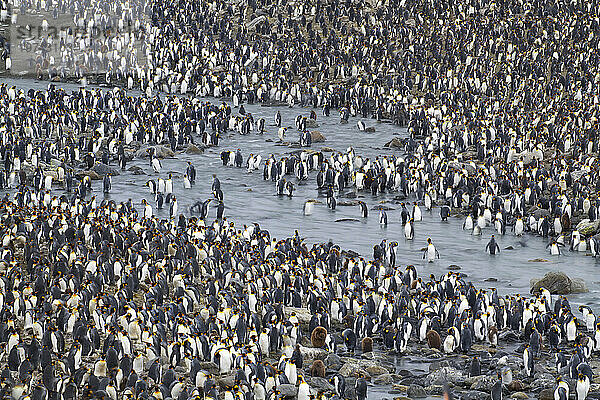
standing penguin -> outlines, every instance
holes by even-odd
[[[103,179],[103,193],[109,193],[112,187],[112,180],[110,175],[108,174],[106,174]]]
[[[385,226],[387,226],[388,223],[387,214],[385,210],[380,210],[379,219],[380,225]]]
[[[551,241],[546,247],[547,249],[549,246],[551,255],[560,255],[561,253],[559,246],[559,243],[555,240]]]
[[[495,240],[495,235],[492,235],[490,240],[486,246],[486,252],[490,252],[488,253],[495,256],[496,252],[500,253],[500,249],[498,245]]]
[[[427,241],[428,244],[426,249],[425,250],[423,255],[423,259],[428,259],[426,260],[430,263],[434,261],[437,256],[438,260],[440,258],[439,253],[433,244],[431,238],[428,238]]]
[[[502,381],[500,373],[498,373],[498,379],[494,385],[492,386],[491,393],[491,399],[494,400],[502,400]]]
[[[447,221],[450,215],[450,207],[447,205],[442,205],[440,211],[440,216],[442,221]]]
[[[472,359],[469,370],[469,376],[472,377],[481,375],[481,367],[479,357],[475,356]]]
[[[355,386],[355,390],[357,398],[357,400],[366,400],[367,394],[367,384],[362,374],[361,374],[359,378],[356,381]]]
[[[364,202],[360,201],[358,203],[361,210],[361,215],[363,218],[367,218],[368,216],[368,209],[367,205]]]
[[[590,382],[589,377],[581,373],[578,374],[578,379],[576,385],[577,400],[586,400],[588,393],[590,389]]]
[[[556,381],[557,381],[557,386],[554,392],[554,399],[557,400],[568,400],[569,398],[569,387],[567,382],[565,382],[561,376],[559,376]]]
[[[195,184],[196,174],[196,170],[192,163],[189,161],[188,160],[188,165],[186,169],[186,175],[188,178],[191,185]]]
[[[533,355],[531,351],[529,346],[527,345],[524,350],[523,352],[523,356],[524,368],[527,376],[531,378],[533,376],[534,372],[534,364]]]
[[[404,233],[405,237],[407,240],[411,240],[414,239],[414,223],[412,217],[404,226]]]

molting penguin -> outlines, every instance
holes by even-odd
[[[326,371],[325,364],[320,360],[315,360],[311,366],[310,371],[311,376],[324,378],[326,373]]]
[[[320,326],[316,326],[313,330],[311,334],[311,343],[313,347],[320,348],[324,346],[325,345],[325,341],[327,337],[327,331],[324,327]]]
[[[440,350],[441,350],[441,344],[442,346],[441,338],[438,332],[432,329],[427,332],[426,337],[426,338],[429,348],[434,348]]]
[[[362,353],[368,353],[373,351],[373,339],[369,337],[365,337],[361,342],[361,349]]]

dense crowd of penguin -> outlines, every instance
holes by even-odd
[[[368,375],[344,376],[310,357],[312,347],[349,357],[374,350],[406,355],[414,346],[426,346],[447,355],[459,353],[470,356],[467,374],[498,376],[490,392],[492,400],[501,400],[512,381],[533,382],[541,359],[555,358],[554,400],[597,398],[593,362],[600,350],[600,320],[589,306],[572,307],[566,297],[551,295],[546,288],[530,296],[500,296],[495,289],[477,288],[456,272],[420,278],[415,267],[403,265],[396,241],[375,244],[371,258],[344,252],[343,243],[307,244],[299,234],[279,240],[257,224],[238,227],[224,216],[225,200],[218,177],[213,175],[212,197],[182,210],[176,198],[199,179],[191,161],[178,179],[164,172],[158,147],[164,145],[175,152],[191,145],[218,146],[227,134],[275,134],[282,144],[296,137],[300,150],[281,157],[224,150],[219,154],[223,165],[261,173],[280,196],[295,196],[299,182],[311,180],[332,211],[343,201],[358,206],[357,216],[369,218],[368,202],[356,198],[392,193],[403,197],[397,217],[381,207],[378,217],[382,226],[400,221],[406,240],[413,240],[423,211],[439,210],[440,220],[463,214],[463,229],[476,236],[495,231],[483,250],[497,256],[500,250],[494,235],[534,233],[549,239],[549,253],[559,255],[562,247],[599,256],[600,235],[578,232],[578,222],[592,223],[600,217],[598,142],[600,20],[596,15],[597,1],[520,1],[420,2],[406,0],[371,3],[250,0],[242,2],[177,0],[161,2],[27,1],[0,4],[0,20],[18,24],[19,15],[33,10],[51,12],[54,19],[68,14],[79,28],[113,30],[115,36],[81,40],[68,33],[55,39],[46,20],[40,55],[31,61],[37,78],[56,80],[102,75],[104,83],[142,90],[139,96],[118,88],[23,90],[0,83],[1,224],[0,291],[0,396],[9,399],[169,399],[280,400],[284,385],[295,385],[297,399],[368,398]],[[337,111],[342,124],[357,116],[356,135],[369,133],[368,118],[408,127],[408,139],[392,141],[399,151],[368,158],[349,149],[327,153],[312,149],[316,110],[286,122],[279,111],[271,122],[245,111],[244,102],[309,106],[328,116]],[[155,177],[146,182],[155,202],[133,199],[120,203],[96,197],[88,172],[99,164],[126,169],[133,156],[148,158],[147,168]],[[522,370],[487,367],[472,348],[475,343],[500,348],[509,330],[518,336]],[[441,254],[429,238],[422,259],[435,263]],[[327,376],[334,389],[316,392],[310,378]],[[114,178],[109,170],[101,175],[103,193],[111,193]],[[302,213],[309,218],[316,201],[307,199]],[[60,60],[45,50],[56,39]],[[309,321],[301,321],[294,309],[310,313]],[[7,70],[12,66],[8,49],[2,52]],[[153,210],[168,208],[168,219]],[[446,385],[445,399],[457,395]]]

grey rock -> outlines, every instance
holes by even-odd
[[[297,388],[295,385],[289,384],[283,384],[278,386],[278,390],[280,391],[282,397],[296,397],[297,393]]]
[[[546,288],[552,294],[562,294],[582,293],[589,292],[585,284],[582,280],[573,280],[564,273],[559,271],[552,271],[547,273],[544,277],[538,280],[534,279],[530,280],[531,293],[539,292],[542,287]]]
[[[311,139],[312,137],[312,142],[315,143],[325,142],[326,140],[325,136],[321,133],[317,131],[310,131]]]
[[[175,156],[175,154],[170,148],[160,145],[154,146],[143,146],[138,150],[134,153],[136,158],[148,158],[150,155],[148,150],[153,147],[156,157],[162,159],[167,158],[171,158]]]
[[[588,219],[583,219],[582,221],[577,224],[577,228],[576,228],[582,235],[587,236],[593,235],[598,232],[598,230],[600,227],[600,220],[596,220],[592,222]]]
[[[316,120],[314,120],[309,118],[309,119],[306,120],[306,127],[309,128],[315,128],[319,127],[319,125]]]
[[[343,366],[343,362],[342,362],[340,357],[333,353],[329,353],[326,357],[324,361],[325,364],[328,369],[338,370]]]
[[[144,175],[145,173],[143,169],[141,167],[137,166],[132,166],[127,170],[133,173],[135,175]]]
[[[309,310],[305,308],[287,307],[285,307],[284,315],[285,314],[288,319],[290,315],[295,315],[298,319],[301,324],[307,324],[311,321],[312,316]]]
[[[427,394],[424,388],[418,385],[413,384],[408,387],[407,394],[407,396],[411,398],[423,398],[427,397]]]
[[[121,175],[119,169],[102,163],[96,163],[93,168],[94,171],[101,176],[103,176],[107,174],[113,176]]]
[[[439,396],[443,395],[443,385],[433,385],[425,387],[426,392],[433,396]]]
[[[262,15],[255,18],[247,24],[247,29],[250,30],[254,29],[258,24],[267,20],[267,17],[264,15]]]
[[[449,383],[456,384],[464,382],[467,376],[461,371],[455,368],[451,367],[443,367],[436,370],[431,371],[429,375],[426,377],[425,382],[426,382],[425,386],[436,385],[442,385],[447,382]]]
[[[379,365],[373,364],[375,365],[369,365],[365,367],[366,371],[372,376],[378,376],[384,374],[388,374],[389,372],[388,370],[380,365]]]
[[[473,390],[489,392],[498,379],[496,376],[490,376],[480,375],[482,376],[473,377],[473,382],[470,387],[471,390]]]
[[[329,354],[326,350],[319,348],[306,347],[301,345],[299,347],[304,360],[306,361],[317,360],[324,360],[327,356]]]
[[[235,374],[229,374],[220,377],[216,379],[216,383],[222,388],[230,388],[234,386],[235,384]]]
[[[318,392],[322,391],[323,392],[334,391],[335,389],[333,385],[329,383],[329,382],[326,378],[318,377],[307,377],[307,383]]]
[[[395,379],[393,375],[391,374],[383,374],[378,376],[374,379],[374,383],[378,385],[389,385],[393,383]]]
[[[487,400],[491,397],[490,396],[489,392],[485,392],[473,390],[470,390],[463,392],[461,396],[461,399],[466,400]]]
[[[541,400],[554,400],[554,393],[553,389],[547,388],[545,388],[538,393],[538,399]]]
[[[201,154],[204,152],[204,148],[200,148],[193,144],[188,144],[188,145],[185,151],[186,154]]]
[[[389,148],[404,148],[404,144],[402,143],[401,139],[397,138],[393,138],[393,139],[385,144],[384,147]]]
[[[346,377],[355,376],[353,377],[358,377],[361,372],[365,372],[360,368],[358,362],[354,362],[351,361],[344,363],[344,365],[340,368],[339,372],[342,376]]]
[[[80,170],[75,173],[75,175],[78,179],[82,179],[83,177],[87,176],[92,180],[101,180],[102,178],[98,173],[93,170]]]
[[[555,380],[552,374],[542,373],[535,377],[535,378],[532,383],[531,381],[530,389],[535,392],[536,392],[548,387],[552,387],[555,384]]]
[[[200,362],[200,369],[210,373],[213,374],[218,374],[219,372],[219,367],[213,362],[209,362]]]
[[[351,358],[343,358],[344,364],[339,371],[340,374],[345,377],[358,377],[360,373],[365,374],[369,376],[378,376],[384,374],[388,374],[389,372],[386,368],[376,361],[368,360],[358,360]]]

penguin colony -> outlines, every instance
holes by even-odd
[[[537,394],[542,388],[534,386],[537,364],[553,358],[557,380],[551,383],[558,399],[568,399],[571,392],[581,400],[596,392],[594,358],[600,350],[600,322],[589,307],[572,308],[566,297],[553,297],[545,288],[533,296],[499,296],[496,290],[477,289],[453,271],[438,277],[419,278],[415,267],[401,265],[396,242],[376,244],[371,261],[345,251],[332,242],[309,246],[298,234],[279,241],[256,224],[239,228],[218,210],[214,221],[208,215],[209,202],[224,202],[219,178],[213,176],[212,198],[193,206],[189,217],[178,211],[175,195],[196,182],[195,169],[190,162],[178,190],[171,177],[148,181],[149,190],[170,203],[169,219],[161,219],[144,199],[141,213],[131,200],[120,204],[92,196],[90,175],[75,173],[81,169],[88,172],[101,165],[95,156],[124,167],[132,134],[141,145],[170,144],[175,150],[201,133],[181,127],[178,112],[209,116],[208,132],[227,131],[232,112],[228,106],[175,98],[131,98],[123,90],[66,92],[57,88],[26,92],[0,84],[4,123],[2,153],[5,171],[2,183],[7,190],[0,203],[2,230],[0,297],[1,388],[6,398],[63,399],[93,398],[114,399],[255,399],[368,398],[368,380],[374,380],[379,372],[351,368],[358,355],[384,351],[404,356],[430,348],[446,356],[463,355],[454,364],[466,375],[494,378],[489,390],[479,392],[496,400],[517,387]],[[338,164],[354,169],[361,163],[366,177],[372,168],[350,149],[327,158],[317,154],[302,153],[315,165]],[[417,152],[409,158],[379,158],[373,164],[391,162],[394,177],[407,175],[418,156],[425,164],[426,156]],[[137,154],[148,159],[147,169],[160,176],[162,168],[157,145]],[[406,226],[422,219],[418,202],[409,210],[405,203],[398,218]],[[339,192],[333,171],[317,173],[317,185]],[[244,167],[241,149],[222,156],[223,163]],[[423,258],[433,262],[440,256],[430,239]],[[427,386],[427,375],[411,377],[409,383]],[[519,341],[517,364],[514,355],[502,349]],[[111,192],[112,180],[108,172],[101,183],[105,192]],[[461,395],[461,387],[454,382],[454,389],[445,388],[447,397]],[[137,108],[157,108],[146,121]],[[268,176],[282,175],[278,168],[289,163],[278,161]],[[164,131],[152,130],[152,117],[164,124]],[[54,162],[57,168],[56,182],[46,166]],[[440,216],[447,219],[451,206],[440,206]],[[41,126],[31,123],[32,118],[48,115]],[[499,351],[493,357],[479,346]],[[368,217],[364,203],[359,203],[364,218]]]
[[[314,170],[317,189],[326,194],[328,208],[335,209],[339,198],[360,192],[397,192],[415,201],[401,205],[399,220],[411,241],[422,211],[438,207],[443,222],[455,212],[465,213],[464,229],[476,236],[491,228],[499,235],[530,232],[552,238],[548,251],[560,255],[561,246],[598,256],[600,239],[588,226],[598,219],[598,55],[599,25],[596,2],[446,2],[382,1],[373,8],[362,2],[201,2],[185,0],[124,6],[119,1],[90,13],[61,2],[54,13],[72,13],[81,26],[113,24],[104,14],[118,15],[116,26],[134,23],[148,59],[142,65],[132,50],[135,41],[118,39],[96,49],[85,42],[83,60],[75,60],[66,37],[64,60],[36,59],[36,76],[54,80],[106,70],[103,82],[141,89],[142,95],[134,98],[123,90],[81,90],[69,94],[59,88],[25,92],[0,83],[0,153],[4,165],[0,188],[9,189],[0,202],[2,236],[0,270],[0,388],[4,399],[210,399],[241,400],[367,398],[371,376],[365,369],[347,371],[357,355],[372,349],[404,355],[430,348],[448,356],[461,354],[453,364],[465,376],[490,378],[480,397],[499,400],[511,392],[549,390],[555,400],[598,398],[596,353],[600,352],[600,321],[588,306],[572,307],[565,297],[552,296],[545,288],[531,296],[499,296],[495,290],[478,289],[454,272],[422,279],[413,266],[402,266],[395,242],[376,244],[370,260],[344,252],[337,243],[307,245],[298,234],[279,241],[257,224],[240,227],[223,217],[224,198],[218,178],[213,178],[213,198],[193,205],[187,217],[178,209],[173,177],[163,178],[158,145],[166,144],[173,151],[189,145],[217,146],[225,132],[266,134],[265,121],[245,112],[242,102],[312,106],[327,114],[338,109],[341,124],[353,117],[387,120],[408,127],[409,139],[389,142],[406,153],[400,156],[361,157],[352,148],[329,155],[306,150],[280,159],[236,151],[220,153],[223,165],[263,171],[263,179],[273,181],[277,195],[294,196],[295,181],[308,180]],[[133,156],[129,146],[135,141],[146,149],[134,156],[147,158],[156,178],[147,181],[158,209],[169,206],[169,219],[160,219],[144,199],[141,213],[132,202],[98,201],[92,194],[91,172],[116,161],[123,171]],[[436,392],[423,376],[402,381],[428,387],[428,393],[460,398],[465,388],[458,380]],[[311,147],[313,139],[308,129],[317,116],[295,119],[301,147]],[[274,120],[281,142],[292,136],[278,112]],[[195,182],[195,168],[189,164],[180,187],[188,190]],[[433,263],[441,255],[429,239],[422,258]],[[231,98],[237,114],[225,103],[215,106],[201,97]],[[103,192],[113,190],[110,169],[101,172]],[[366,202],[356,202],[358,216],[369,218]],[[0,20],[18,15],[3,2]],[[496,255],[500,250],[493,236],[484,250]],[[380,209],[381,225],[399,221]],[[517,342],[518,358],[502,349]],[[348,356],[343,367],[335,365],[335,355]],[[207,215],[212,202],[217,203],[215,221]],[[315,204],[309,200],[302,211],[309,217]],[[536,374],[553,377],[535,386]],[[359,120],[356,134],[371,130]],[[56,163],[56,176],[41,166]],[[553,370],[539,367],[551,357]],[[10,54],[4,50],[5,66],[10,69]],[[20,2],[25,11],[38,5]],[[52,192],[62,185],[65,195]],[[142,24],[144,12],[152,17]]]

